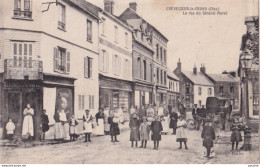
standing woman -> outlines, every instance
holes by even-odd
[[[97,128],[96,126],[97,130],[96,128],[96,134],[99,135],[104,135],[104,116],[105,118],[103,111],[103,109],[101,108],[99,108],[99,112],[95,115],[96,119]]]
[[[120,133],[119,124],[118,126],[119,121],[119,117],[117,113],[115,112],[113,115],[112,113],[108,119],[108,121],[110,125],[110,130],[111,142],[119,142],[117,139],[117,135],[121,134]]]
[[[135,147],[138,147],[138,142],[140,139],[140,131],[139,133],[140,122],[137,117],[137,115],[135,112],[130,119],[129,125],[130,129],[130,135],[131,147],[133,147],[134,143],[135,140]]]
[[[210,125],[212,125],[211,122],[211,120],[210,119],[206,119],[205,121],[205,125],[202,132],[201,136],[203,139],[203,145],[207,150],[207,155],[206,155],[209,159],[210,157],[211,148],[213,147],[213,140],[215,140],[215,133],[214,128]]]
[[[24,136],[28,136],[28,139],[33,139],[31,138],[35,135],[34,134],[33,119],[34,111],[31,107],[30,104],[27,104],[27,106],[24,110],[23,112],[24,118],[23,122],[22,135]]]
[[[41,139],[45,140],[45,131],[46,133],[49,129],[49,124],[48,126],[49,120],[47,114],[46,116],[46,111],[44,108],[43,113],[41,116],[42,130],[42,132]]]
[[[83,142],[91,142],[90,136],[92,132],[92,127],[93,129],[92,125],[93,119],[92,115],[90,115],[90,111],[89,110],[85,110],[85,115],[83,115],[83,131],[85,135],[85,141]]]
[[[110,113],[109,107],[106,106],[104,110],[104,129],[105,135],[109,135],[110,129],[110,125],[108,121],[108,120]]]
[[[182,143],[183,141],[185,145],[185,149],[189,150],[188,149],[187,144],[186,145],[187,139],[187,135],[186,130],[187,124],[183,117],[183,115],[180,115],[179,117],[179,121],[177,123],[177,129],[176,138],[176,142],[179,142],[180,144],[179,150],[180,149],[182,149]]]

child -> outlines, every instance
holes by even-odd
[[[93,118],[91,114],[90,116],[90,112],[89,110],[85,110],[85,115],[83,115],[83,131],[85,135],[85,141],[83,142],[91,142],[90,137],[90,136],[92,132],[92,124]]]
[[[110,124],[110,130],[111,142],[119,142],[117,139],[117,135],[121,134],[120,133],[119,124],[118,126],[119,120],[119,118],[116,112],[113,114],[112,113],[108,119],[108,123]],[[114,136],[114,140],[113,138]]]
[[[136,141],[135,146],[138,147],[138,141],[140,140],[140,136],[139,132],[140,122],[137,117],[137,114],[135,113],[133,113],[132,118],[130,118],[129,126],[131,131],[130,132],[130,136],[131,146],[132,148],[135,140],[135,143]]]
[[[242,140],[242,137],[240,132],[241,130],[241,125],[239,123],[238,119],[234,119],[232,126],[231,125],[230,130],[232,130],[231,138],[232,146],[232,152],[234,149],[234,145],[236,142],[236,151],[238,148],[239,142],[243,141]]]
[[[11,118],[9,118],[9,122],[6,124],[7,138],[7,139],[12,140],[13,138],[15,127],[14,123],[13,123]]]
[[[139,147],[142,148],[146,148],[147,142],[148,139],[149,141],[149,137],[150,127],[147,121],[147,118],[145,117],[143,117],[143,123],[141,123],[140,128],[140,138],[142,142],[141,146]]]
[[[48,126],[49,121],[48,116],[46,114],[46,110],[43,110],[43,114],[41,116],[42,130],[42,140],[45,140],[45,131],[46,133],[49,129],[49,124]]]
[[[74,115],[73,114],[69,122],[69,127],[70,137],[70,141],[75,141],[76,140],[77,132],[77,128],[76,127],[78,124],[77,120],[76,120]]]
[[[183,119],[183,115],[180,115],[179,117],[179,121],[177,123],[177,128],[176,137],[176,141],[180,143],[180,145],[179,149],[182,149],[182,143],[183,141],[185,145],[185,149],[189,150],[188,149],[188,148],[186,144],[187,140],[187,136],[186,131],[187,124],[185,120]]]
[[[161,122],[159,120],[159,116],[156,115],[155,118],[156,119],[152,122],[151,127],[152,135],[152,139],[154,142],[154,146],[153,150],[154,149],[158,150],[159,146],[159,142],[161,139],[161,133],[163,129]]]
[[[201,136],[203,139],[203,145],[207,150],[207,157],[210,158],[210,153],[211,149],[213,146],[213,140],[215,140],[215,133],[214,128],[210,125],[212,125],[211,122],[211,120],[210,119],[206,119],[205,121],[205,125],[202,132]]]
[[[242,148],[246,151],[249,150],[251,150],[251,128],[250,128],[246,125],[245,124],[244,131],[244,144]]]

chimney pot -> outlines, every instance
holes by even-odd
[[[137,8],[137,3],[135,2],[131,2],[130,4],[129,2],[129,7],[136,12]]]
[[[195,66],[194,65],[193,72],[196,76],[197,74],[197,67]]]

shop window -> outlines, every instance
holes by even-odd
[[[16,67],[32,68],[32,43],[24,42],[15,43],[17,42],[13,43],[13,66]]]
[[[14,0],[14,18],[16,18],[31,19],[32,17],[31,2],[31,0]]]
[[[65,6],[61,4],[59,4],[59,17],[58,24],[58,28],[62,30],[65,30],[65,23],[66,15]]]
[[[59,48],[54,48],[54,70],[55,72],[64,73],[69,73],[70,71],[70,52],[67,52],[66,49],[58,47]]]
[[[88,19],[87,20],[87,41],[92,42],[92,21]]]
[[[93,63],[93,59],[89,57],[85,57],[84,60],[84,68],[85,78],[92,78],[92,74],[93,70],[92,71]]]
[[[198,89],[198,95],[201,95],[202,94],[202,90],[200,86]]]

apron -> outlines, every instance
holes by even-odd
[[[28,109],[26,109],[28,108],[24,109],[24,115],[26,115],[24,118],[23,122],[22,135],[27,135],[27,133],[30,133],[30,136],[34,136],[33,121],[33,117],[31,116],[34,115],[34,110],[32,108]],[[32,115],[27,115],[25,114],[29,114],[28,113]]]
[[[96,128],[96,134],[99,135],[104,135],[104,121],[101,117],[99,120],[98,118],[98,126]]]

